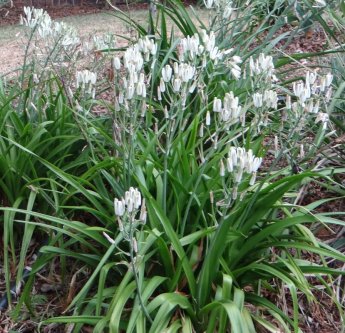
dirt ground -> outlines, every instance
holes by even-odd
[[[112,15],[111,11],[101,11],[94,13],[80,14],[63,18],[57,18],[77,28],[78,31],[81,38],[87,39],[95,35],[102,35],[106,33],[110,33],[122,35],[129,35],[129,29],[117,18]],[[17,24],[15,25],[10,25],[0,26],[0,76],[10,72],[21,66],[23,59],[26,42],[25,28]],[[144,23],[146,16],[146,11],[143,9],[137,9],[133,14],[133,15],[139,23]],[[117,39],[118,43],[123,44],[125,40]],[[19,22],[19,13],[17,22]]]
[[[67,6],[52,9],[46,8],[52,18],[63,21],[73,26],[78,30],[79,36],[83,39],[91,38],[96,35],[102,35],[109,33],[122,36],[130,36],[130,27],[123,23],[119,18],[115,17],[113,9],[105,10],[103,5],[87,4],[86,3],[82,6]],[[19,25],[19,20],[20,16],[23,12],[23,5],[17,5],[12,7],[10,6],[4,8],[0,8],[0,76],[14,71],[20,67],[22,63],[26,43],[25,28]],[[144,25],[147,20],[148,8],[146,4],[139,3],[129,8],[130,16],[138,23]],[[205,10],[197,9],[198,16],[207,20],[207,14]],[[122,46],[127,43],[124,39],[116,38],[117,46]],[[119,5],[117,8],[128,12],[128,8],[124,5]]]

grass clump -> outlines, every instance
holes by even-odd
[[[302,75],[285,81],[277,69],[291,60],[272,52],[274,45],[288,35],[275,35],[281,25],[280,15],[269,28],[265,22],[251,26],[252,6],[241,12],[226,3],[216,1],[217,11],[211,11],[208,26],[201,21],[196,26],[181,3],[174,1],[158,6],[157,20],[151,15],[149,20],[151,35],[146,35],[147,28],[134,22],[125,13],[115,12],[138,31],[138,38],[123,49],[117,49],[104,40],[105,48],[84,45],[70,27],[57,25],[42,11],[27,9],[23,23],[31,28],[26,60],[19,85],[2,85],[1,93],[3,125],[1,129],[2,177],[4,248],[7,294],[10,300],[10,264],[15,265],[18,287],[31,240],[39,230],[47,235],[47,245],[43,246],[13,315],[18,316],[22,303],[34,312],[29,293],[36,273],[57,256],[60,260],[60,270],[67,286],[69,273],[67,258],[90,270],[88,280],[67,302],[63,315],[42,319],[41,325],[64,323],[74,332],[80,332],[84,325],[91,325],[94,332],[256,332],[263,328],[271,332],[302,332],[299,295],[304,295],[310,304],[317,303],[315,285],[322,285],[342,317],[343,311],[335,280],[344,272],[330,264],[344,261],[345,257],[341,250],[320,241],[311,231],[310,225],[343,226],[342,212],[322,213],[316,209],[326,202],[320,199],[305,206],[300,200],[303,189],[314,180],[338,196],[345,194],[343,185],[336,180],[345,172],[320,152],[339,136],[332,119],[333,73],[309,70]],[[290,312],[286,311],[273,301],[273,296],[282,294],[289,300]],[[167,19],[176,23],[181,37],[167,31]],[[85,64],[83,54],[97,53],[97,59]],[[19,247],[18,232],[24,235]],[[84,213],[90,218],[80,219]]]

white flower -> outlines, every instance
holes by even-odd
[[[167,65],[164,66],[162,70],[162,77],[165,82],[169,82],[171,78],[172,74],[172,70],[171,66],[167,64]]]
[[[213,4],[214,0],[204,0],[205,7],[208,9],[211,9]]]
[[[254,185],[256,178],[257,173],[255,171],[254,173],[253,171],[252,176],[249,183],[250,186]]]
[[[315,73],[314,72],[310,72],[308,71],[306,75],[306,84],[309,85],[313,85],[315,82],[317,77]]]
[[[135,87],[133,83],[129,83],[126,91],[126,98],[127,100],[131,100],[133,98],[135,91]]]
[[[305,106],[305,111],[309,113],[313,113],[314,109],[314,104],[312,99],[308,101]]]
[[[210,50],[209,49],[210,55],[210,59],[213,60],[220,58],[222,55],[221,51],[220,53],[218,47],[215,47],[213,48]]]
[[[165,92],[166,88],[163,78],[162,79],[161,77],[159,86],[161,91],[161,92]]]
[[[234,66],[231,70],[232,75],[234,76],[236,80],[239,80],[241,76],[241,70],[239,66]]]
[[[140,218],[139,218],[141,222],[143,222],[145,225],[147,218],[147,212],[146,208],[145,199],[143,199],[142,202],[140,213]]]
[[[209,110],[208,112],[207,110],[205,124],[206,126],[210,126],[211,122],[211,118]]]
[[[201,137],[201,139],[204,135],[204,125],[202,122],[199,128],[199,137]]]
[[[255,157],[252,150],[250,148],[247,152],[245,149],[238,147],[237,148],[231,147],[229,151],[227,160],[226,160],[228,172],[233,173],[234,180],[237,185],[242,181],[243,173],[252,174],[252,177],[250,181],[250,185],[254,184],[256,177],[256,173],[260,166],[262,162],[262,157]]]
[[[134,210],[138,210],[141,205],[141,193],[136,188],[130,187],[130,189],[129,190],[125,192],[125,196],[124,203],[125,201],[127,211],[130,213]]]
[[[236,173],[235,171],[234,178],[235,183],[239,184],[241,182],[243,174],[243,169],[241,168],[240,167],[237,171]]]
[[[223,104],[223,108],[220,113],[220,117],[222,121],[227,122],[239,121],[240,120],[242,107],[238,105],[239,101],[238,97],[237,96],[235,97],[232,91],[231,93],[226,93],[224,99]]]
[[[186,58],[187,54],[190,60],[192,60],[197,56],[198,56],[203,53],[202,49],[203,47],[200,43],[199,35],[196,33],[192,36],[188,36],[180,41],[178,48],[179,59],[182,61]]]
[[[194,81],[191,86],[190,86],[188,91],[190,92],[188,93],[193,93],[196,88],[197,84],[196,81]]]
[[[46,12],[42,9],[36,9],[32,7],[27,7],[26,5],[23,9],[24,11],[25,17],[21,16],[20,19],[20,24],[33,28],[37,25],[40,24],[41,20],[49,18],[50,20],[50,17],[47,12]]]
[[[268,78],[274,79],[274,69],[273,58],[270,56],[265,56],[262,52],[255,61],[252,57],[250,57],[249,62],[250,71],[250,75],[253,76],[263,75]]]
[[[119,104],[123,104],[124,102],[124,94],[122,90],[121,92],[119,92],[118,100]]]
[[[216,112],[221,112],[222,108],[222,101],[220,99],[216,98],[214,98],[213,103],[213,111]]]
[[[329,115],[326,113],[319,112],[317,115],[315,122],[316,123],[320,122],[320,120],[323,124],[323,129],[326,129],[327,128],[327,124],[329,120]]]
[[[103,232],[103,234],[108,241],[112,244],[116,243],[115,242],[115,240],[110,237],[107,233]]]
[[[305,101],[311,97],[311,90],[308,77],[307,75],[306,80],[306,84],[305,84],[302,82],[294,82],[293,85],[293,91],[296,97],[298,97],[301,105],[304,106]]]
[[[138,96],[142,96],[144,99],[146,96],[146,86],[143,81],[142,83],[141,81],[139,82],[138,83],[136,88],[136,92]]]
[[[116,70],[120,70],[121,68],[121,63],[119,58],[118,57],[114,57],[113,60],[113,66]]]
[[[120,200],[116,198],[115,197],[114,203],[114,207],[115,215],[118,216],[123,216],[125,211],[125,200],[123,198]]]
[[[302,143],[300,146],[300,151],[299,156],[300,158],[304,158],[305,154],[304,150],[304,146]]]
[[[81,71],[77,71],[76,76],[76,86],[77,88],[81,87],[83,89],[87,89],[88,93],[91,93],[94,89],[94,85],[96,84],[97,78],[97,74],[88,70],[85,70]]]
[[[162,100],[162,96],[160,86],[158,86],[157,89],[157,97],[158,101],[161,101]]]
[[[177,73],[179,74],[177,74],[182,80],[182,82],[187,82],[193,79],[195,74],[196,69],[195,67],[188,64],[182,63],[181,65],[180,63]]]
[[[144,61],[142,56],[139,50],[137,45],[133,45],[135,46],[130,47],[125,51],[123,59],[125,68],[130,68],[132,64],[134,67],[135,71],[140,72],[141,68],[142,69]]]
[[[136,45],[136,46],[140,52],[141,51],[144,54],[145,60],[148,61],[150,57],[150,55],[155,55],[157,52],[157,45],[153,39],[149,39],[148,35],[143,38],[139,39]]]
[[[300,82],[301,83],[294,82],[293,85],[293,91],[296,97],[300,97],[304,88],[304,84]]]
[[[261,107],[262,107],[263,103],[263,95],[260,93],[255,93],[253,96],[253,100],[254,106],[258,108]]]
[[[173,88],[174,92],[179,92],[181,87],[182,82],[181,79],[177,78],[176,77],[173,81]]]
[[[311,87],[311,92],[314,96],[316,94],[318,89],[319,89],[319,87],[317,83],[318,82],[314,82],[314,83]]]
[[[207,34],[206,30],[203,29],[201,32],[202,38],[202,40],[204,44],[205,48],[207,52],[211,52],[215,47],[215,34],[212,30],[209,35]]]
[[[179,75],[179,64],[176,62],[174,62],[173,67],[174,71],[174,75],[177,76]]]
[[[263,92],[265,93],[264,94],[263,99],[264,100],[267,107],[270,108],[277,109],[277,105],[278,99],[276,91],[271,90],[267,90]]]
[[[233,161],[231,157],[228,157],[226,160],[227,167],[227,171],[229,172],[233,172],[234,168]]]

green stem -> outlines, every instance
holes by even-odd
[[[131,217],[130,228],[130,234],[129,236],[130,252],[131,266],[133,273],[137,290],[138,299],[141,307],[146,318],[149,320],[150,324],[154,323],[148,312],[146,308],[142,299],[141,294],[139,279],[137,273],[134,261],[135,260],[134,256],[134,252],[133,239],[135,227],[133,227],[133,222]]]

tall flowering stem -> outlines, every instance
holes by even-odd
[[[119,229],[122,234],[124,239],[128,242],[130,249],[130,259],[131,269],[134,276],[138,294],[138,299],[144,314],[151,324],[153,321],[148,312],[142,299],[137,267],[137,263],[138,243],[135,237],[135,233],[138,229],[139,226],[146,223],[146,211],[145,200],[142,200],[141,194],[138,189],[132,187],[127,191],[125,192],[125,196],[119,199],[117,198],[114,199],[114,211],[118,221]]]

